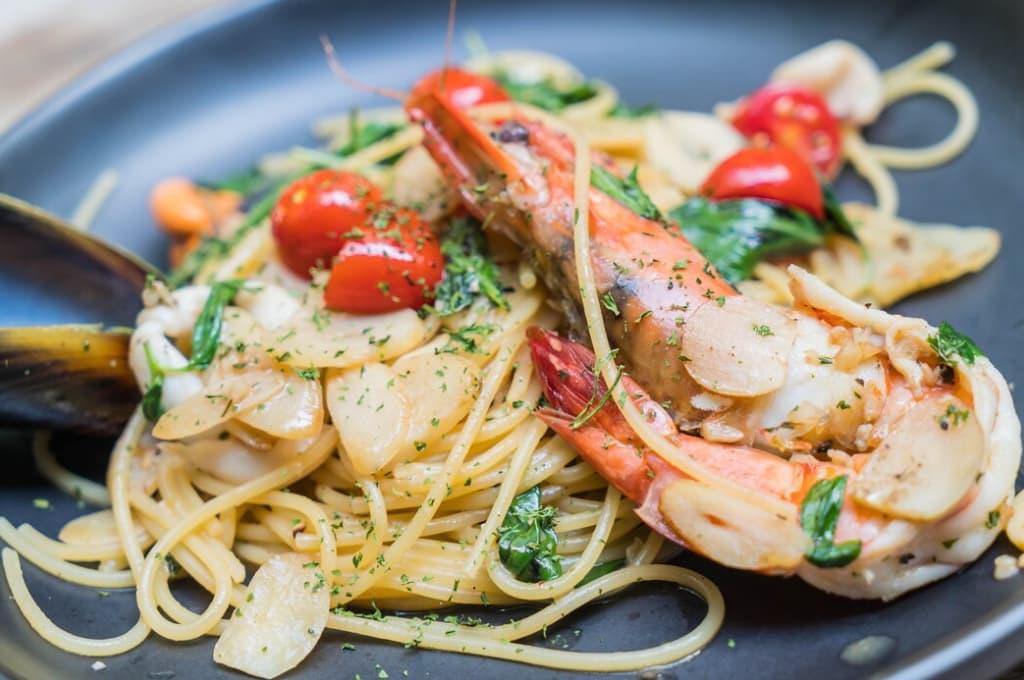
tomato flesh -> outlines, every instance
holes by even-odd
[[[700,193],[712,200],[721,200],[739,198],[757,198],[771,201],[802,210],[819,219],[824,218],[823,191],[814,172],[804,159],[791,150],[779,147],[749,147],[740,150],[720,163],[711,173],[700,188]]]
[[[358,314],[376,314],[406,308],[418,308],[431,298],[435,287],[442,279],[444,268],[443,257],[436,238],[414,211],[385,205],[361,228],[362,236],[348,238],[336,255],[324,293],[325,304],[332,310]]]
[[[281,260],[295,274],[308,279],[313,269],[330,266],[333,258],[347,241],[346,235],[364,225],[382,199],[381,190],[363,176],[351,172],[323,169],[312,173],[295,181],[281,195],[271,213],[271,227]]]
[[[419,80],[412,89],[410,98],[414,101],[433,92],[442,93],[460,109],[468,109],[478,105],[511,101],[510,97],[496,81],[486,76],[454,67],[449,67],[431,72]]]
[[[828,179],[834,177],[842,163],[842,147],[839,121],[831,111],[825,99],[817,92],[801,86],[782,83],[773,83],[760,88],[740,103],[732,120],[733,126],[756,144],[763,140],[791,150],[803,157]]]

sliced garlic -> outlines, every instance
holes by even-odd
[[[401,388],[397,385],[398,375],[394,369],[382,363],[368,363],[359,367],[328,371],[325,382],[327,407],[333,422],[338,429],[342,448],[353,468],[360,475],[372,474],[383,468],[402,450],[408,439],[407,435],[412,407]]]
[[[735,568],[768,572],[789,572],[801,562],[809,544],[809,539],[793,518],[781,518],[773,513],[741,501],[717,490],[683,478],[671,484],[662,491],[659,507],[666,521],[691,549],[723,565]]]
[[[969,412],[965,404],[951,394],[939,393],[916,402],[898,421],[851,484],[850,495],[859,504],[898,518],[919,521],[931,521],[939,518],[951,511],[975,483],[985,456],[985,437],[975,414]]]
[[[260,678],[274,678],[293,668],[310,653],[319,640],[326,626],[330,603],[330,597],[325,575],[315,562],[309,562],[309,557],[296,553],[284,553],[272,557],[256,571],[247,588],[243,604],[235,610],[214,648],[214,658],[216,662]]]
[[[682,351],[690,360],[684,364],[692,378],[706,389],[719,394],[748,397],[762,395],[780,388],[784,383],[788,365],[788,357],[795,338],[795,322],[775,307],[745,297],[738,296],[725,299],[724,304],[710,301],[698,307],[687,321],[681,344]]]

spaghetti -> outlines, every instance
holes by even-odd
[[[282,603],[257,601],[245,566],[269,564],[284,554],[301,553],[309,600],[329,602],[325,628],[411,645],[506,659],[554,668],[599,671],[631,670],[671,663],[701,650],[723,624],[724,604],[715,584],[690,570],[655,562],[668,556],[660,536],[641,524],[629,503],[531,413],[543,393],[525,344],[527,326],[556,327],[564,320],[550,308],[532,267],[516,259],[497,266],[508,308],[496,308],[483,298],[443,320],[398,313],[362,318],[328,313],[318,301],[322,280],[296,281],[274,254],[269,220],[224,219],[226,251],[199,264],[195,274],[198,305],[157,285],[146,292],[148,320],[156,319],[166,352],[178,351],[164,334],[183,344],[214,284],[236,279],[260,282],[261,290],[241,288],[224,315],[225,348],[205,378],[203,427],[191,427],[187,399],[163,414],[155,430],[138,409],[113,449],[105,489],[58,466],[41,435],[34,448],[38,467],[56,486],[94,505],[111,507],[67,528],[58,541],[0,519],[5,574],[18,607],[39,635],[64,651],[89,656],[119,655],[142,643],[151,631],[177,642],[222,633],[237,619],[259,618]],[[592,80],[589,95],[554,114],[521,103],[478,106],[472,115],[496,121],[513,113],[541,121],[571,139],[575,159],[573,245],[586,330],[618,409],[645,444],[694,480],[711,484],[754,512],[795,521],[791,505],[736,483],[695,461],[654,429],[621,385],[591,264],[588,216],[592,150],[607,150],[618,159],[640,161],[640,181],[653,196],[680,197],[693,191],[645,156],[645,147],[676,144],[647,121],[608,118],[619,102],[613,86]],[[699,595],[708,605],[702,622],[676,639],[644,650],[585,654],[518,643],[594,600],[639,581],[667,581]],[[869,145],[852,125],[842,133],[846,157],[874,188],[880,215],[892,217],[898,207],[898,193],[887,168],[922,168],[946,162],[965,148],[977,128],[977,106],[966,87],[948,75],[933,72],[952,58],[952,48],[942,43],[884,74],[885,103],[927,92],[948,99],[958,111],[958,124],[945,140],[921,150]],[[101,588],[135,587],[140,619],[124,634],[104,640],[85,639],[54,625],[34,602],[21,574],[21,557],[65,581]],[[423,182],[423,213],[453,199],[431,185],[439,178],[412,171],[424,133],[408,125],[344,156],[300,148],[263,161],[262,172],[285,177],[311,164],[364,173],[381,183]],[[497,540],[520,494],[536,486],[544,505],[556,509],[557,556],[564,571],[540,582],[521,581],[501,558]],[[432,626],[430,617],[359,614],[369,610],[429,611],[457,604],[504,604],[545,603],[538,611],[514,623],[491,627],[454,622]],[[472,66],[490,73],[530,68],[561,85],[583,81],[575,69],[552,56],[514,53],[479,58]],[[203,612],[193,612],[177,599],[169,584],[175,575],[186,574],[211,594]],[[373,448],[397,429],[428,433],[399,441],[391,459],[369,466],[355,441]],[[317,123],[332,151],[357,140],[354,117]],[[363,408],[363,400],[384,399],[381,384],[400,393],[401,424]],[[270,677],[292,666],[268,656],[236,667]],[[88,223],[113,181],[105,177],[80,212]],[[765,295],[770,296],[778,267],[765,261],[755,271]],[[232,371],[251,364],[265,371],[258,382],[232,382]],[[322,350],[314,362],[307,351],[327,337],[349,342],[341,352]],[[401,120],[401,112],[386,110],[362,115],[381,124]],[[296,413],[318,426],[300,430],[289,418]],[[189,304],[197,309],[184,323],[174,316]],[[839,258],[842,247],[832,243],[819,250]],[[216,372],[225,394],[210,392]],[[184,378],[181,371],[166,375],[167,384]],[[427,369],[431,378],[408,382]],[[310,627],[313,643],[324,632]],[[363,390],[358,402],[343,398]],[[232,651],[217,647],[221,661]],[[295,313],[278,320],[282,307]]]

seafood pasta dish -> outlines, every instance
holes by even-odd
[[[797,579],[839,597],[888,600],[950,575],[979,558],[1002,532],[1024,547],[1024,513],[1012,512],[1022,438],[1007,383],[974,342],[946,322],[893,315],[883,308],[909,295],[980,269],[996,257],[1001,239],[993,228],[913,223],[898,216],[899,193],[889,171],[945,164],[971,143],[978,107],[966,86],[940,70],[954,55],[943,42],[884,72],[856,45],[832,40],[779,65],[760,88],[704,113],[631,106],[613,88],[551,54],[481,50],[467,63],[430,72],[406,92],[374,91],[402,102],[391,108],[349,111],[314,124],[323,146],[293,148],[223,180],[168,178],[153,189],[151,211],[169,238],[172,270],[148,281],[128,350],[141,399],[112,452],[105,486],[76,479],[86,501],[104,507],[69,522],[56,538],[0,518],[4,571],[19,610],[42,637],[63,650],[97,658],[127,652],[154,634],[175,642],[215,635],[214,661],[259,677],[275,677],[299,665],[329,629],[429,649],[486,656],[560,669],[626,671],[673,663],[702,649],[721,627],[727,604],[712,581],[670,561],[684,550],[733,569]],[[525,643],[579,608],[639,581],[669,582],[699,595],[708,605],[699,625],[647,650],[584,653]],[[20,559],[84,587],[135,589],[139,616],[113,639],[84,638],[49,621],[25,586]],[[922,92],[946,98],[958,111],[954,130],[934,146],[913,149],[874,145],[861,134],[889,103]],[[500,606],[535,604],[533,614],[500,626],[445,612],[454,605]],[[872,186],[874,203],[843,202],[830,183],[847,164]],[[171,585],[190,578],[210,594],[202,612],[184,606]],[[69,480],[40,435],[35,455],[59,486]],[[325,40],[329,64],[349,87],[355,84]]]

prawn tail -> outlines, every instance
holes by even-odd
[[[534,414],[565,440],[601,475],[632,500],[641,504],[646,500],[653,480],[668,467],[661,457],[647,450],[614,403],[604,400],[607,388],[602,379],[594,380],[594,354],[582,345],[562,338],[550,331],[532,326],[527,332],[534,364],[541,381],[549,406],[537,410]]]

